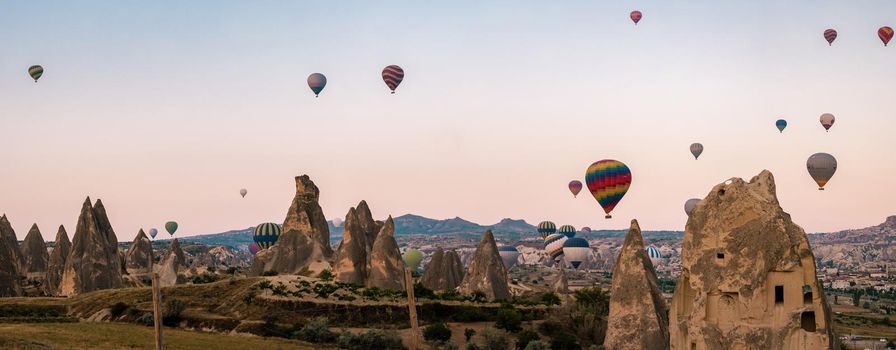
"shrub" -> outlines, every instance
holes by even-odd
[[[540,340],[535,340],[530,342],[529,342],[525,348],[522,348],[522,350],[552,350],[552,348],[546,343]]]
[[[489,350],[507,350],[509,347],[509,340],[507,336],[503,331],[493,328],[486,328],[481,331],[481,334],[485,340],[484,345],[484,349]]]
[[[414,295],[416,298],[427,299],[436,299],[436,296],[433,290],[427,288],[418,282],[418,283],[414,284]]]
[[[471,343],[470,342],[472,338],[476,333],[476,331],[475,330],[470,328],[466,328],[464,332],[465,339],[467,343]]]
[[[321,280],[327,282],[332,281],[335,276],[334,275],[330,270],[324,270],[319,273],[317,277]]]
[[[275,270],[267,270],[262,273],[262,276],[277,276],[278,274],[279,273]]]
[[[293,337],[305,341],[315,343],[328,343],[336,341],[337,337],[336,334],[330,331],[327,318],[321,317],[313,319],[299,330],[293,333]]]
[[[425,327],[423,333],[424,339],[430,342],[444,342],[450,340],[452,333],[450,329],[443,323],[436,323]]]
[[[248,291],[243,295],[243,302],[247,305],[251,305],[254,300],[257,294],[256,290],[253,289]]]
[[[175,326],[182,319],[181,317],[183,312],[186,308],[186,303],[182,301],[175,298],[172,298],[167,300],[164,306],[162,314],[162,319],[163,323],[167,326]]]
[[[511,308],[505,308],[498,311],[496,317],[496,327],[502,329],[515,333],[521,331],[522,317],[519,311],[515,309]]]
[[[576,303],[586,307],[595,307],[600,306],[600,304],[609,304],[609,295],[599,288],[584,288],[576,291],[575,292]]]
[[[154,320],[153,313],[149,312],[145,313],[143,313],[140,317],[135,320],[135,323],[146,326],[154,326]]]
[[[123,314],[128,308],[129,310],[129,305],[125,303],[121,302],[118,302],[110,307],[110,314],[113,318],[117,318]]]
[[[387,332],[383,330],[373,329],[359,335],[354,335],[349,332],[342,333],[338,339],[337,344],[340,348],[352,350],[363,350],[382,349],[386,350],[399,349],[404,349],[401,338],[393,332]]]
[[[551,339],[550,348],[553,350],[580,350],[581,348],[577,338],[572,334],[565,331],[561,331],[553,336]]]
[[[554,320],[547,320],[538,325],[538,331],[545,336],[552,337],[556,334],[562,331],[563,327],[558,321]]]
[[[517,337],[517,341],[516,345],[518,350],[525,350],[529,344],[533,342],[540,341],[540,337],[537,332],[532,330],[528,329],[519,333]],[[548,345],[543,343],[546,349]]]
[[[559,297],[556,293],[552,292],[547,292],[543,294],[540,301],[546,305],[560,305],[561,301]]]
[[[234,275],[237,271],[238,269],[235,267],[229,267],[226,271],[226,273],[230,275]]]
[[[200,284],[211,283],[216,281],[220,278],[216,275],[211,273],[202,273],[202,274],[194,276],[190,281],[194,284]]]
[[[272,288],[273,295],[282,296],[288,296],[288,288],[285,284],[281,283],[280,283]]]
[[[483,303],[487,302],[487,298],[485,293],[481,291],[477,290],[472,293],[471,297],[471,301],[475,303]]]
[[[271,281],[267,280],[262,280],[256,285],[258,289],[272,289],[273,285],[272,285]]]

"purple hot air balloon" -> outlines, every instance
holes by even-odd
[[[253,242],[249,245],[249,249],[250,253],[254,256],[259,250],[257,243]]]

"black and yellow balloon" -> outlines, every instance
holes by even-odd
[[[254,229],[253,239],[260,249],[266,249],[275,244],[281,234],[281,226],[274,223],[261,223]]]

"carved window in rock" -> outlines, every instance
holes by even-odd
[[[775,304],[783,304],[784,302],[784,286],[782,285],[777,285],[774,287],[775,297]]]
[[[812,303],[813,295],[812,291],[811,286],[807,285],[803,285],[803,300],[804,304],[810,304]]]
[[[801,313],[801,327],[804,331],[811,332],[816,332],[816,326],[815,313],[812,311],[806,311]]]

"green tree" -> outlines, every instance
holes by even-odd
[[[540,337],[537,332],[530,329],[526,329],[519,333],[517,337],[517,341],[516,346],[518,350],[525,350],[530,343],[534,341],[539,341]]]
[[[852,298],[853,304],[853,305],[857,307],[861,305],[860,304],[861,298],[864,292],[861,290],[853,290]]]
[[[452,333],[450,329],[443,323],[435,323],[425,327],[423,333],[425,340],[431,342],[445,342],[450,340]]]
[[[513,308],[506,308],[498,310],[496,317],[496,327],[502,329],[515,333],[520,331],[522,322],[522,316],[519,311]]]

